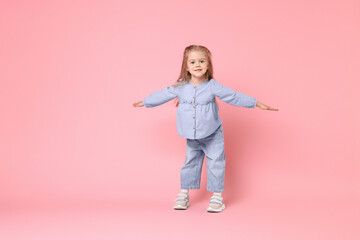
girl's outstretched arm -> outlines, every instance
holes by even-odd
[[[273,108],[262,103],[258,101],[257,102],[256,106],[264,110],[268,110],[277,111],[279,110],[275,108]]]
[[[165,87],[164,89],[160,90],[157,91],[151,94],[140,102],[134,104],[134,106],[145,106],[146,108],[150,108],[158,106],[167,102],[177,97],[177,92],[173,86],[169,87]]]
[[[143,107],[144,106],[143,101],[139,101],[141,102],[134,103],[133,106],[136,107]]]

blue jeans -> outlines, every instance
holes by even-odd
[[[204,157],[206,154],[207,176],[207,190],[213,192],[224,192],[225,166],[224,138],[222,125],[220,125],[214,133],[207,137],[200,139],[187,139],[186,146],[186,157],[185,162],[181,169],[181,189],[200,189],[200,184],[201,174]]]

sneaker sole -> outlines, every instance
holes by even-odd
[[[189,201],[186,206],[179,205],[175,206],[174,207],[175,210],[186,210],[189,206],[189,204],[190,206]]]
[[[216,213],[223,211],[225,208],[225,204],[223,204],[220,208],[216,209],[214,209],[210,207],[207,208],[208,213],[209,212]]]

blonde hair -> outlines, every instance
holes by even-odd
[[[183,54],[183,58],[180,75],[179,76],[173,87],[177,87],[182,86],[188,83],[191,79],[191,75],[189,71],[187,69],[187,64],[189,53],[193,51],[199,51],[203,52],[205,56],[208,63],[208,68],[206,73],[205,74],[205,81],[208,81],[213,78],[213,67],[211,57],[211,52],[205,46],[199,45],[191,45],[186,47]],[[217,105],[219,105],[217,101],[215,96],[215,101]],[[177,102],[176,107],[178,107],[179,103],[180,102]]]

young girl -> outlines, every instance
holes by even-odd
[[[206,154],[207,168],[207,190],[213,192],[207,211],[210,212],[221,212],[225,207],[221,194],[224,190],[225,166],[224,137],[222,125],[222,121],[218,114],[218,107],[215,96],[231,105],[240,107],[253,108],[258,107],[265,110],[269,110],[278,111],[278,109],[272,108],[243,93],[237,92],[218,83],[213,77],[213,69],[210,52],[206,47],[198,45],[191,45],[185,48],[180,76],[174,85],[155,92],[148,96],[142,101],[133,104],[134,107],[140,107],[144,106],[148,108],[155,107],[176,98],[177,116],[177,129],[180,136],[186,138],[186,157],[185,162],[180,171],[181,179],[181,191],[175,200],[174,209],[187,209],[189,205],[189,189],[199,189],[203,159]]]

